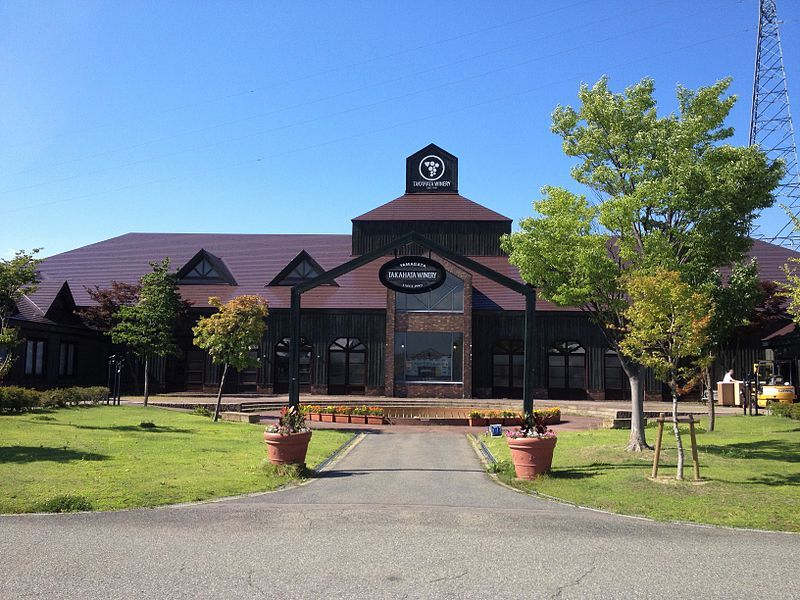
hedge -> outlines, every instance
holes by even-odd
[[[28,411],[40,405],[40,392],[30,389],[14,386],[8,386],[4,387],[0,387],[0,411],[6,411],[17,412]]]
[[[82,387],[54,388],[41,392],[41,404],[46,407],[58,407],[75,406],[81,404],[96,404],[107,400],[109,392],[108,388],[101,386],[95,386],[91,387]]]
[[[769,403],[769,408],[772,414],[778,416],[789,418],[795,420],[800,420],[800,404],[787,404],[772,402]]]
[[[73,406],[80,404],[95,404],[107,400],[109,392],[108,388],[102,386],[58,388],[42,391],[14,386],[0,386],[0,412],[17,412],[28,411],[38,407],[44,407],[51,408]]]

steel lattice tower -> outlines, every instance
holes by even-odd
[[[800,178],[798,174],[798,161],[783,58],[776,4],[775,0],[760,0],[759,17],[749,144],[758,144],[771,160],[782,159],[787,169],[784,177],[775,191],[776,201],[784,205],[796,216],[800,216]],[[800,247],[800,236],[794,233],[794,226],[789,217],[775,236],[762,236],[765,240],[793,248]]]

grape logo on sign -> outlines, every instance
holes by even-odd
[[[420,174],[426,181],[435,181],[441,178],[444,173],[444,162],[440,157],[433,155],[428,155],[421,160],[419,167]]]

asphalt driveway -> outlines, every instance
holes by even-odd
[[[106,513],[0,517],[0,598],[482,598],[799,598],[796,572],[800,551],[800,536],[661,523],[618,516],[542,501],[501,487],[489,479],[462,433],[394,431],[370,434],[327,473],[307,485],[286,491],[198,505]]]

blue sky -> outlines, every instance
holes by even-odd
[[[697,87],[730,75],[739,100],[728,122],[737,129],[733,143],[747,144],[757,18],[757,0],[650,1],[582,0],[554,2],[133,2],[37,2],[5,0],[0,5],[0,253],[42,245],[46,256],[131,231],[278,233],[348,233],[352,218],[403,193],[405,157],[432,141],[459,157],[460,193],[516,220],[529,214],[542,185],[562,185],[581,191],[568,175],[573,161],[562,154],[559,139],[549,131],[550,115],[556,104],[575,104],[578,86],[607,74],[618,92],[647,75],[655,79],[661,112],[673,111],[675,84]],[[778,2],[790,95],[796,115],[800,113],[800,6],[783,0]],[[783,223],[782,213],[774,210],[761,216],[762,231],[776,231]]]

